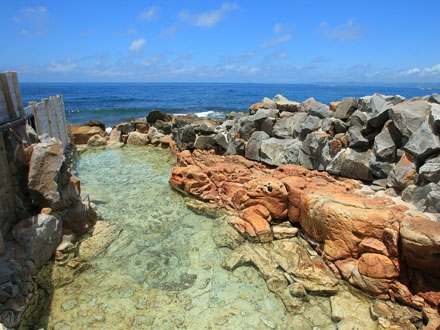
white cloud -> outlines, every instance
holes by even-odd
[[[29,7],[23,8],[19,10],[18,16],[14,17],[13,21],[26,27],[21,28],[19,32],[21,35],[30,36],[34,35],[37,36],[45,36],[44,28],[49,22],[49,10],[43,6],[38,7]]]
[[[137,30],[133,28],[130,28],[130,29],[122,31],[119,32],[114,34],[113,36],[116,37],[123,37],[129,35],[133,35],[137,34]]]
[[[274,38],[275,39],[268,40],[262,43],[260,47],[265,48],[277,45],[277,44],[284,43],[290,40],[291,39],[291,35],[289,34],[287,34],[282,36]]]
[[[169,37],[174,35],[177,30],[177,26],[175,25],[173,25],[169,27],[161,32],[159,36],[160,38],[164,38]]]
[[[130,44],[129,49],[132,52],[137,53],[139,52],[145,47],[146,41],[144,38],[140,38],[140,39],[135,40]]]
[[[163,54],[161,55],[155,56],[151,56],[151,57],[147,59],[148,60],[144,62],[143,65],[147,67],[154,65],[156,65],[164,61],[165,57]]]
[[[160,7],[156,6],[152,6],[154,7],[147,8],[139,14],[139,19],[143,21],[154,21],[158,19],[160,10]]]
[[[69,72],[76,68],[77,66],[77,64],[73,62],[73,59],[67,59],[64,63],[60,63],[56,61],[53,61],[51,66],[47,67],[47,70],[51,72]]]
[[[435,75],[440,74],[440,64],[438,64],[431,67],[428,67],[423,70],[423,73],[433,74]]]
[[[322,22],[319,27],[320,30],[323,36],[328,39],[336,39],[342,41],[346,41],[358,39],[362,38],[364,35],[360,27],[354,24],[354,19],[350,19],[345,23],[340,25],[335,28],[330,28],[327,22]]]
[[[226,2],[218,9],[204,12],[199,14],[191,12],[187,10],[182,10],[178,16],[182,21],[186,21],[191,24],[200,27],[211,27],[215,25],[221,21],[224,17],[227,12],[233,11],[239,8],[237,4],[233,3]]]
[[[273,29],[275,34],[278,34],[282,32],[283,28],[282,24],[276,23],[278,24],[275,24]]]

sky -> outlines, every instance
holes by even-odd
[[[17,71],[20,82],[228,82],[251,83],[381,82],[390,83],[440,83],[440,25],[438,21],[440,0],[405,1],[385,0],[351,1],[339,0],[258,0],[204,1],[184,0],[150,1],[128,0],[122,1],[24,0],[2,1],[0,7],[0,72]]]

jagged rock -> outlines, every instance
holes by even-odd
[[[370,159],[371,152],[368,151],[364,152],[359,152],[351,148],[347,148],[344,152],[341,157],[341,161],[342,161],[340,169],[340,175],[349,178],[357,179],[367,181],[372,181],[373,178],[369,163]]]
[[[440,104],[436,103],[432,103],[431,106],[429,118],[429,123],[434,134],[439,135],[440,135]],[[439,97],[439,102],[440,100],[440,96]],[[439,95],[440,94],[436,94]]]
[[[117,131],[119,131],[123,134],[129,134],[131,132],[135,131],[135,125],[132,123],[131,122],[129,123],[125,122],[127,123],[121,123],[119,124],[115,127]]]
[[[39,268],[51,258],[59,244],[61,243],[63,231],[61,221],[52,215],[37,214],[37,216],[24,220],[15,226],[13,233],[14,237],[19,243],[30,258],[34,262],[36,267]]]
[[[129,134],[126,143],[130,145],[146,145],[150,143],[149,136],[148,134],[145,134],[135,131],[130,133]]]
[[[261,146],[263,141],[270,138],[270,136],[266,133],[262,131],[255,131],[251,136],[245,147],[245,157],[252,160],[259,161],[261,160],[260,156],[260,152]]]
[[[375,128],[382,128],[385,123],[389,118],[389,112],[392,106],[392,103],[388,102],[383,95],[379,94],[375,94],[371,97],[367,112],[369,113],[367,121],[368,126]]]
[[[96,134],[90,138],[87,143],[87,145],[93,147],[102,146],[106,145],[107,141],[106,138],[98,134]]]
[[[430,96],[428,100],[429,102],[433,103],[440,104],[440,95],[439,93],[435,93],[431,95]]]
[[[260,108],[269,109],[277,109],[277,105],[276,102],[266,97],[260,102]]]
[[[334,114],[325,104],[317,102],[318,103],[313,104],[308,110],[308,115],[310,116],[314,116],[322,119],[325,118],[332,117]]]
[[[255,132],[257,129],[255,118],[256,115],[252,115],[248,116],[240,117],[237,121],[237,131],[239,135],[240,138],[246,141],[249,139],[253,132]]]
[[[296,113],[293,117],[293,137],[295,138],[299,137],[302,129],[302,125],[306,120],[308,117],[307,113],[303,112],[298,112],[300,113]]]
[[[370,154],[370,160],[369,162],[371,171],[374,176],[380,179],[386,179],[389,175],[390,173],[393,169],[393,164],[386,162],[378,160],[374,152]]]
[[[433,277],[438,278],[440,277],[440,264],[438,260],[438,256],[440,252],[440,223],[432,221],[419,217],[405,217],[401,223],[400,228],[400,235],[402,242],[402,255],[406,262],[407,266]]]
[[[440,151],[440,144],[439,137],[433,134],[428,126],[425,122],[421,122],[419,128],[410,136],[408,141],[403,148],[404,150],[418,158],[424,158],[432,154]]]
[[[338,105],[335,110],[334,117],[338,119],[348,119],[357,108],[358,106],[358,102],[356,98],[349,97],[342,99],[342,100]]]
[[[319,130],[321,121],[318,117],[314,116],[307,116],[307,117],[300,126],[299,131],[299,135],[304,139],[305,139],[307,135],[313,132]]]
[[[106,136],[106,132],[101,127],[97,126],[86,126],[68,125],[68,133],[70,142],[71,142],[77,145],[82,144],[87,144],[88,140],[93,136],[97,134],[98,134],[104,137]]]
[[[332,122],[332,123],[334,127],[334,135],[347,132],[349,128],[349,124],[348,126],[346,123],[339,119],[334,119]]]
[[[294,134],[294,125],[296,121],[295,116],[290,116],[292,117],[285,117],[278,120],[276,122],[273,127],[273,136],[276,138],[285,139],[289,139],[293,138]]]
[[[404,153],[397,164],[393,168],[393,169],[390,173],[387,178],[387,185],[398,190],[402,190],[409,185],[414,184],[417,173],[416,158],[410,154]]]
[[[419,169],[419,180],[427,182],[439,183],[440,181],[440,156],[438,155],[437,155],[426,160],[424,164]]]
[[[106,130],[105,124],[97,120],[93,120],[88,122],[87,123],[83,125],[85,126],[89,126],[91,127],[96,126],[100,128],[104,131]]]
[[[227,132],[220,132],[215,135],[214,139],[217,145],[218,145],[224,149],[225,151],[228,147],[229,143],[229,136]]]
[[[328,135],[325,133],[318,133],[316,132],[308,135],[302,144],[300,153],[299,154],[299,163],[303,166],[308,169],[324,170],[331,159],[329,154]]]
[[[207,119],[202,119],[193,123],[194,127],[194,131],[198,134],[207,135],[211,135],[215,133],[217,125],[217,123],[211,120]]]
[[[171,122],[158,119],[153,124],[152,122],[152,126],[156,128],[157,130],[166,135],[171,134],[173,126],[173,123]]]
[[[246,192],[246,196],[243,196],[242,201],[244,206],[247,207],[255,205],[263,205],[270,213],[271,217],[275,220],[284,219],[287,215],[287,191],[285,185],[278,179],[268,176],[259,176],[246,182],[243,186]]]
[[[261,102],[257,102],[257,103],[252,104],[249,108],[248,110],[250,115],[251,115],[255,114],[258,109],[260,108],[261,104]]]
[[[245,148],[246,144],[244,140],[243,139],[235,138],[230,141],[226,150],[226,154],[231,155],[245,155]]]
[[[210,135],[201,135],[197,136],[195,142],[194,141],[194,146],[196,149],[203,150],[208,150],[213,149],[216,147],[215,136],[214,134]]]
[[[28,186],[33,202],[41,207],[49,207],[55,210],[61,209],[64,205],[62,198],[61,192],[69,183],[69,177],[65,163],[65,158],[63,154],[63,147],[62,142],[53,138],[47,143],[40,143],[35,145],[29,164]]]
[[[160,139],[164,137],[164,134],[156,129],[156,127],[152,126],[152,128],[151,126],[147,135],[149,142],[155,145],[157,145],[158,144]],[[183,148],[191,147],[194,145],[190,144],[189,146],[184,144],[181,144],[182,149]]]
[[[410,185],[405,188],[402,192],[402,200],[413,203],[417,208],[421,209],[426,204],[428,196],[432,191],[440,190],[440,187],[434,183],[430,183],[423,186]],[[429,211],[432,212],[438,212],[436,211]]]
[[[270,228],[272,228],[273,236],[276,239],[286,239],[291,238],[296,236],[299,230],[298,228],[293,226],[290,222],[287,221],[280,224],[274,225]]]
[[[354,148],[367,148],[369,145],[369,141],[362,133],[362,128],[358,126],[351,126],[348,132],[348,137],[349,147]]]
[[[253,227],[251,233],[255,233],[257,237],[258,242],[267,242],[272,241],[273,237],[270,225],[271,217],[270,213],[267,208],[262,205],[254,205],[247,208],[241,212],[241,218],[247,222]]]
[[[292,113],[300,111],[298,109],[298,108],[300,104],[299,102],[287,100],[286,98],[281,99],[277,99],[275,96],[274,101],[276,102],[277,106],[277,107],[280,111],[281,112],[288,112]]]
[[[147,114],[146,119],[148,123],[153,124],[157,122],[159,120],[166,122],[171,122],[173,119],[173,117],[163,111],[159,110],[152,110]]]
[[[368,119],[367,113],[361,111],[356,109],[349,119],[350,125],[350,126],[354,126],[365,127],[367,123]]]
[[[425,212],[438,213],[440,213],[440,191],[438,188],[437,190],[429,192],[427,195],[426,201],[426,205]]]
[[[262,141],[260,149],[261,161],[265,163],[270,165],[293,164],[299,164],[299,155],[301,146],[301,142],[297,140],[293,139],[284,139],[270,138]]]
[[[394,125],[399,132],[402,136],[402,145],[406,144],[410,136],[416,132],[420,127],[423,123],[427,123],[431,107],[427,101],[414,101],[412,102],[408,101],[392,106],[389,112],[389,118],[393,121]]]
[[[393,139],[392,135],[390,131],[391,130],[390,126],[392,126],[392,122],[388,121],[384,126],[381,132],[375,137],[373,149],[374,153],[378,160],[389,162],[395,162],[397,156],[396,151],[397,147]]]
[[[174,129],[173,135],[174,139],[176,142],[180,150],[188,149],[192,149],[194,147],[194,143],[196,139],[196,134],[194,128],[195,127],[191,125],[187,125],[182,128],[175,130]]]

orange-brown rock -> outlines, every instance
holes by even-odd
[[[241,217],[252,226],[253,230],[258,237],[260,242],[264,242],[271,241],[273,237],[270,225],[271,217],[270,213],[268,209],[262,205],[258,205],[251,206],[242,211]]]
[[[252,104],[249,108],[249,114],[251,115],[255,114],[260,107],[261,106],[261,102],[259,102]]]
[[[329,110],[333,111],[334,112],[335,112],[337,107],[341,102],[342,101],[332,101],[334,102],[330,102],[329,106]]]
[[[100,127],[96,126],[86,126],[68,125],[68,133],[70,141],[71,142],[77,144],[87,144],[88,140],[93,136],[97,134],[104,137],[106,136],[106,132]]]
[[[330,260],[335,260],[359,257],[359,245],[364,238],[373,238],[382,240],[384,230],[396,222],[403,218],[403,213],[394,204],[390,199],[382,198],[367,198],[347,193],[343,193],[333,190],[334,185],[329,185],[323,189],[309,188],[303,194],[300,207],[301,211],[300,223],[303,229],[316,240],[323,243],[323,250],[326,256]]]
[[[244,204],[246,207],[254,205],[262,205],[266,207],[273,219],[278,220],[285,219],[287,216],[287,189],[281,180],[268,176],[259,176],[243,184],[246,191],[246,195],[244,198]]]

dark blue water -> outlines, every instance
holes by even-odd
[[[368,86],[293,84],[266,84],[202,83],[21,83],[20,86],[24,104],[59,94],[63,95],[66,114],[68,124],[83,124],[91,120],[99,120],[110,126],[133,119],[145,117],[147,113],[155,108],[173,114],[202,113],[214,117],[222,117],[230,111],[237,111],[246,112],[251,104],[261,101],[265,97],[273,98],[277,94],[281,94],[291,100],[301,102],[312,96],[318,101],[328,104],[332,101],[338,101],[345,97],[360,97],[377,93],[388,95],[394,95],[398,94],[408,98],[427,95],[438,91],[415,86],[407,87],[385,86]]]

